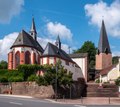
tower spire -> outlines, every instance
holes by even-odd
[[[108,39],[105,26],[104,21],[105,20],[102,20],[102,24],[100,33],[100,37],[98,45],[98,54],[101,53],[107,53],[105,54],[111,53],[111,49],[110,48]]]
[[[56,41],[56,43],[55,43],[58,48],[61,49],[61,43],[59,35],[58,34]]]
[[[37,40],[37,33],[35,25],[34,16],[32,19],[32,23],[30,31],[30,33],[34,40]]]

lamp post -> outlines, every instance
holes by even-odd
[[[55,84],[55,99],[57,102],[57,74],[58,68],[56,63],[56,77],[55,81],[56,79]]]

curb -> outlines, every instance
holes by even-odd
[[[12,97],[25,98],[32,98],[34,97],[28,96],[16,95],[10,95],[0,94],[0,96],[1,96],[5,97],[3,96],[8,97]]]
[[[76,105],[120,105],[120,104],[116,103],[118,104],[113,103],[113,104],[112,103],[108,104],[104,104],[103,102],[103,104],[99,103],[94,103],[96,104],[90,103],[85,103],[81,104],[83,103],[80,103],[76,102],[78,103],[72,102],[74,103],[68,102],[63,102],[57,101],[50,99],[46,99],[44,100],[48,101],[52,103],[63,104],[67,104]]]

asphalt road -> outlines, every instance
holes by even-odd
[[[54,103],[44,100],[37,99],[33,98],[24,98],[12,97],[4,96],[0,96],[0,107],[120,107],[120,105],[77,105],[73,104],[75,105],[70,104],[72,105],[68,104],[60,104]]]

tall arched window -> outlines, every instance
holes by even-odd
[[[38,53],[38,64],[40,64],[40,55]]]
[[[34,55],[34,64],[37,64],[36,58],[36,54],[34,53],[33,57]]]
[[[18,50],[15,55],[15,68],[17,68],[20,63],[20,52]]]
[[[31,64],[31,55],[29,51],[26,51],[25,54],[25,64]]]

